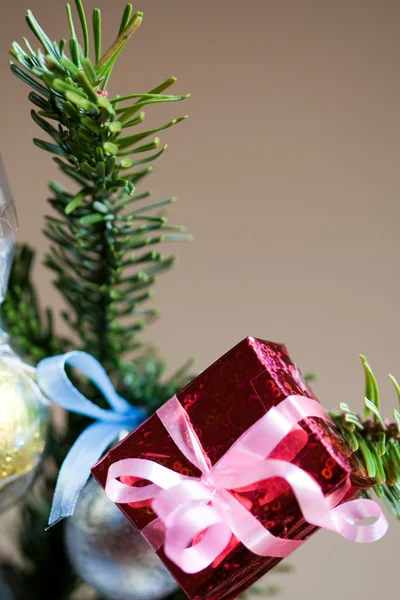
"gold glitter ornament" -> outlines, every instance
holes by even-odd
[[[48,419],[48,402],[43,396],[34,380],[35,370],[22,362],[10,349],[0,334],[0,511],[19,500],[26,492],[33,481],[44,452]]]

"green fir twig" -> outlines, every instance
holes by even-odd
[[[394,408],[394,421],[383,419],[380,410],[380,395],[378,385],[374,374],[366,358],[361,354],[361,358],[365,376],[365,395],[364,404],[365,408],[363,417],[356,415],[347,404],[341,404],[341,413],[329,413],[340,430],[348,445],[365,467],[368,476],[377,496],[384,499],[389,509],[400,520],[400,431],[399,412]],[[400,401],[400,388],[394,377],[390,375],[391,380]]]
[[[166,95],[161,93],[176,81],[170,78],[149,92],[108,99],[107,85],[118,56],[142,21],[142,13],[132,14],[132,6],[127,4],[116,40],[100,59],[101,41],[101,12],[97,9],[93,12],[94,62],[89,59],[89,34],[86,16],[81,0],[75,0],[83,41],[83,49],[80,43],[71,8],[66,5],[71,39],[56,43],[44,32],[30,11],[26,15],[27,23],[43,48],[36,51],[27,43],[13,43],[11,53],[18,64],[11,62],[12,72],[34,90],[28,96],[34,107],[30,114],[45,136],[33,140],[38,147],[52,154],[61,172],[71,179],[72,188],[68,189],[55,181],[50,184],[51,195],[50,202],[56,214],[46,218],[45,236],[51,241],[45,264],[55,273],[55,283],[68,305],[63,317],[74,333],[79,336],[83,348],[96,356],[114,377],[120,379],[127,369],[125,356],[141,346],[136,336],[159,315],[156,310],[141,307],[151,296],[154,285],[160,275],[172,266],[175,260],[151,249],[161,243],[191,239],[182,228],[168,225],[164,207],[173,200],[139,202],[145,195],[136,193],[136,187],[152,169],[151,165],[166,149],[157,150],[160,140],[155,134],[180,122],[187,117],[179,117],[157,127],[139,128],[146,116],[141,109],[146,105],[185,100],[188,95]],[[140,118],[133,117],[139,111]]]

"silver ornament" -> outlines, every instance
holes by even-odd
[[[73,516],[67,520],[65,531],[67,552],[74,568],[81,578],[104,597],[113,600],[161,600],[177,590],[178,586],[154,551],[120,510],[106,495],[104,491],[96,481],[91,478],[81,494]]]

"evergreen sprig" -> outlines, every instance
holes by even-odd
[[[365,386],[364,413],[363,417],[357,416],[345,402],[340,405],[341,413],[330,413],[330,414],[350,448],[365,467],[373,489],[379,498],[383,498],[391,512],[400,520],[400,412],[394,408],[394,420],[390,421],[383,418],[380,411],[380,394],[376,378],[366,358],[361,355],[362,362],[365,375]],[[399,385],[392,375],[389,375],[397,394],[400,402],[400,389]]]
[[[54,324],[54,313],[49,307],[43,312],[40,307],[40,303],[34,286],[32,282],[32,267],[34,262],[35,254],[30,247],[23,245],[16,250],[10,277],[8,292],[2,308],[2,313],[13,344],[25,360],[34,364],[45,357],[61,353],[68,349],[69,343],[67,339],[56,334]]]
[[[143,15],[139,12],[134,13],[130,3],[126,6],[116,40],[101,57],[101,13],[97,8],[93,14],[94,62],[89,57],[89,31],[82,0],[75,0],[82,33],[83,47],[79,41],[70,6],[66,5],[71,39],[52,42],[29,10],[26,15],[27,24],[43,48],[35,51],[24,37],[23,45],[13,42],[11,53],[20,65],[11,62],[11,71],[32,88],[29,99],[35,107],[31,112],[32,119],[46,135],[46,139],[35,138],[34,142],[38,147],[51,153],[60,170],[70,179],[76,189],[68,190],[55,181],[50,184],[52,195],[50,202],[57,216],[47,216],[45,232],[51,243],[45,264],[56,273],[55,283],[69,306],[62,316],[81,340],[83,348],[97,357],[114,377],[120,378],[127,368],[124,355],[142,346],[136,335],[159,314],[155,309],[141,307],[151,296],[158,277],[173,265],[176,256],[165,256],[155,248],[161,243],[190,239],[183,227],[169,226],[164,211],[176,198],[152,202],[149,192],[136,193],[136,186],[152,169],[151,163],[165,151],[157,134],[184,120],[185,115],[155,127],[140,128],[146,116],[142,109],[148,105],[185,100],[188,95],[167,95],[162,93],[176,82],[171,77],[148,92],[109,99],[106,88],[117,59],[131,36],[141,24]]]

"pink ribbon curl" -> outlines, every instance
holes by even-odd
[[[163,545],[166,556],[186,573],[192,574],[205,570],[227,547],[233,534],[250,551],[260,556],[286,557],[299,547],[304,541],[278,538],[268,531],[246,507],[229,492],[275,477],[283,478],[291,487],[306,521],[310,524],[336,532],[350,541],[362,543],[377,541],[387,532],[388,524],[378,504],[368,499],[357,499],[337,506],[350,486],[349,476],[339,492],[325,498],[320,486],[313,477],[299,467],[287,461],[268,458],[276,447],[301,420],[315,416],[330,422],[329,416],[318,402],[303,396],[290,396],[271,409],[244,433],[215,465],[211,465],[183,407],[175,396],[156,412],[166,430],[186,458],[202,472],[200,477],[185,476],[147,459],[129,458],[115,462],[109,467],[105,491],[111,499],[118,504],[133,503],[151,499],[151,505],[158,518],[144,528],[142,534],[156,549]],[[145,487],[132,487],[118,480],[125,475],[152,482]],[[376,519],[371,525],[359,525],[357,521],[372,517]]]

